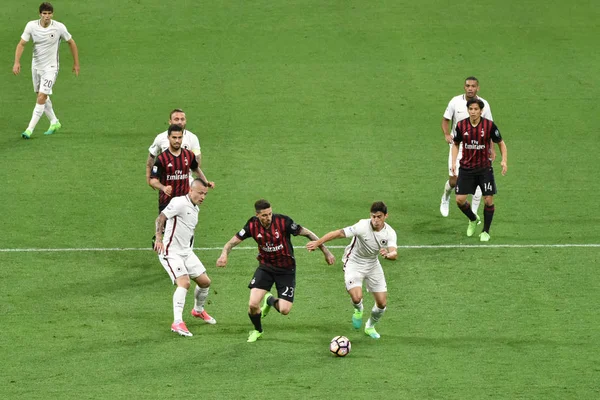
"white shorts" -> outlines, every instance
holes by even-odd
[[[448,176],[453,176],[452,171],[452,149],[453,145],[451,144],[450,143],[450,147],[448,159],[448,172],[449,172]],[[462,157],[462,146],[460,146],[459,149],[456,162],[456,173],[458,176],[459,165],[460,167],[460,161]]]
[[[365,266],[359,265],[350,261],[346,261],[344,268],[344,276],[346,289],[349,290],[355,287],[362,287],[364,280],[367,291],[372,293],[375,292],[387,292],[387,286],[382,267],[377,259],[376,263],[369,266]]]
[[[167,272],[173,283],[174,283],[177,278],[184,275],[189,275],[193,280],[207,271],[199,259],[193,252],[189,253],[184,255],[176,254],[169,254],[166,258],[163,254],[159,255],[159,259],[164,268]]]
[[[43,71],[41,70],[32,69],[32,77],[34,90],[37,94],[40,92],[51,96],[53,86],[55,83],[58,75],[58,71],[56,70]]]

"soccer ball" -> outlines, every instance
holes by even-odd
[[[351,342],[347,337],[343,336],[336,336],[331,340],[330,345],[330,352],[338,357],[343,357],[349,354],[351,350]]]

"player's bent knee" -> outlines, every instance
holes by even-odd
[[[260,311],[260,304],[257,303],[257,304],[250,303],[249,306],[249,313],[252,314],[258,314]]]
[[[190,285],[189,279],[186,283],[186,281],[181,281],[177,280],[175,283],[177,287],[181,287],[189,291]]]
[[[466,196],[462,195],[458,196],[456,196],[456,204],[460,207],[462,207],[466,202],[467,201]]]
[[[283,306],[283,308],[280,304],[279,309],[280,314],[284,315],[288,315],[291,311],[291,305],[289,306]]]
[[[206,288],[210,287],[211,283],[211,282],[210,278],[205,274],[207,273],[204,273],[195,279],[198,286],[202,288]]]
[[[47,100],[48,96],[47,94],[40,92],[39,92],[37,96],[37,103],[40,104],[45,104]]]

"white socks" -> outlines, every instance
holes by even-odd
[[[383,315],[386,309],[386,306],[382,309],[378,308],[376,304],[375,304],[372,309],[371,315],[369,319],[366,324],[366,328],[370,328],[374,326],[379,320]]]
[[[362,298],[358,304],[356,304],[352,302],[353,307],[357,310],[361,312],[363,311],[363,303]]]
[[[50,121],[50,124],[55,124],[58,120],[53,110],[52,101],[51,103],[50,97],[48,97],[44,106],[44,112],[47,117]]]
[[[449,197],[451,192],[453,189],[454,188],[450,187],[449,181],[446,181],[444,191],[444,197],[447,198]]]
[[[196,286],[194,295],[195,297],[195,302],[194,309],[198,312],[202,312],[204,309],[204,304],[209,292],[209,288],[202,288],[198,286]]]
[[[31,120],[27,129],[31,131],[33,131],[42,115],[44,114],[45,104],[37,104],[37,102],[34,108]]]
[[[183,320],[183,312],[185,304],[185,300],[186,296],[188,290],[182,287],[177,287],[174,293],[173,298],[173,302],[174,322],[179,322]]]
[[[472,201],[471,208],[474,214],[477,214],[478,208],[480,204],[482,196],[482,192],[480,187],[478,186],[477,185],[475,193],[472,197]]]

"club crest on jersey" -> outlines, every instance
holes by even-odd
[[[184,158],[184,162],[187,167],[188,164],[188,159],[186,158]]]
[[[278,230],[275,230],[275,236],[278,240],[279,238],[279,234]]]
[[[384,246],[388,244],[386,243],[388,243],[386,239],[382,239],[381,241],[381,245]]]
[[[485,133],[484,129],[482,128],[481,132],[481,136],[483,137]]]

